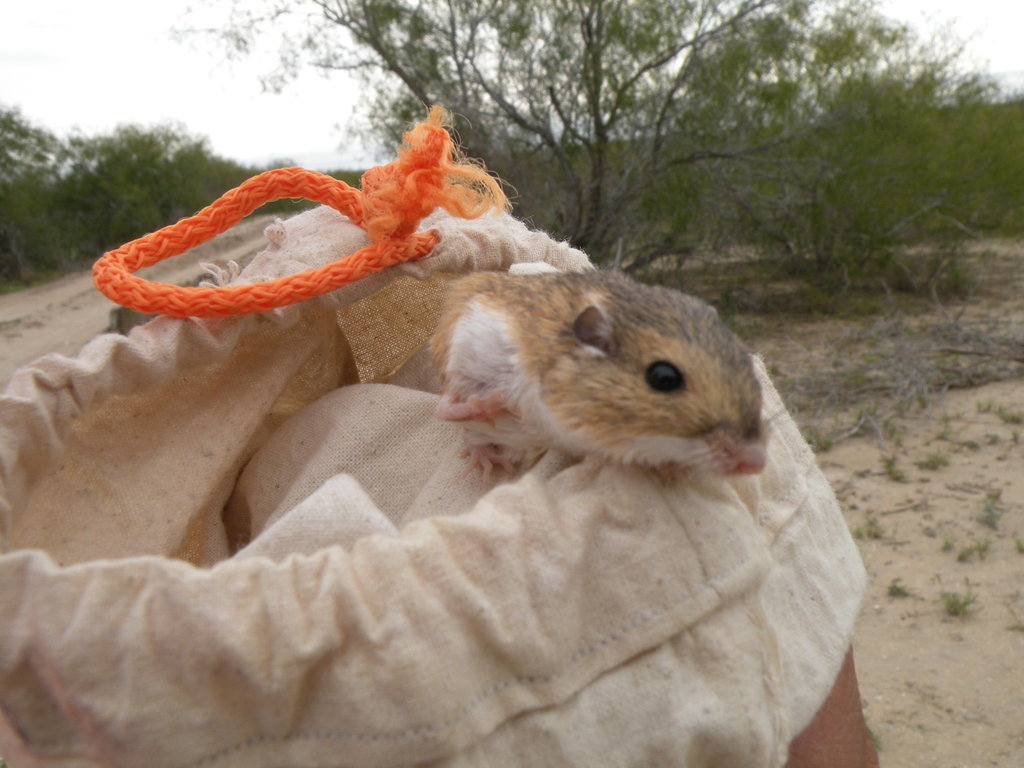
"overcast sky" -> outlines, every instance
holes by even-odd
[[[29,120],[62,136],[75,129],[90,134],[108,131],[121,122],[152,124],[172,119],[185,125],[191,133],[206,136],[217,153],[243,162],[258,163],[287,158],[311,168],[361,167],[374,159],[366,150],[345,141],[344,123],[359,99],[358,89],[337,75],[328,80],[309,71],[280,94],[262,93],[259,77],[273,66],[272,60],[227,63],[219,50],[201,51],[172,40],[169,30],[182,24],[188,0],[163,0],[154,4],[138,0],[53,0],[33,2],[7,2],[0,26],[0,104],[19,107]],[[1024,72],[1024,48],[1019,40],[1024,28],[1024,0],[881,0],[886,14],[929,31],[950,23],[958,36],[967,40],[971,59],[992,73]]]

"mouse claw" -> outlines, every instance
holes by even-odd
[[[499,466],[510,473],[515,471],[515,465],[509,460],[503,447],[493,443],[477,444],[468,445],[462,455],[470,461],[470,467],[477,466],[483,470],[484,478],[488,479],[495,466]]]

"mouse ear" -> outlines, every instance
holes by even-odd
[[[573,325],[573,331],[578,341],[605,356],[614,356],[618,350],[614,339],[612,326],[608,316],[599,306],[589,305],[576,318]]]

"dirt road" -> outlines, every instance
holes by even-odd
[[[74,354],[86,341],[110,328],[111,314],[117,307],[94,287],[90,270],[68,274],[53,282],[0,296],[0,386],[5,384],[15,369],[47,353]],[[212,241],[170,260],[141,271],[141,275],[149,279],[171,284],[184,284],[201,275],[200,261],[241,261],[264,247],[263,229],[272,220],[272,216],[258,216],[248,219]]]

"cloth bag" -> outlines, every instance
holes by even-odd
[[[553,451],[516,479],[466,471],[459,428],[434,417],[439,380],[426,350],[449,280],[471,270],[591,269],[585,256],[502,213],[468,221],[437,212],[420,226],[441,236],[431,255],[302,304],[262,315],[216,320],[159,318],[125,336],[100,335],[73,358],[49,355],[17,371],[0,401],[0,751],[11,766],[144,766],[148,768],[474,766],[776,766],[827,695],[849,643],[866,576],[832,492],[760,366],[769,438],[767,468],[754,477],[699,478],[671,488],[642,472]],[[267,229],[268,245],[235,282],[257,282],[320,266],[368,244],[365,232],[331,208],[316,208]]]

